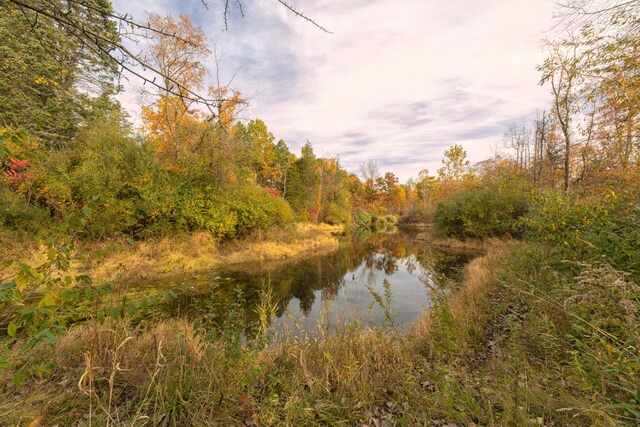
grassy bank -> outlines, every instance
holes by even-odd
[[[108,422],[157,425],[167,419],[169,425],[241,425],[368,424],[405,422],[414,425],[434,419],[438,415],[432,397],[437,380],[426,357],[431,351],[425,340],[437,324],[433,315],[427,315],[407,334],[397,334],[393,328],[369,330],[358,324],[346,325],[335,334],[327,335],[324,323],[318,325],[320,339],[298,340],[291,336],[279,336],[277,345],[267,346],[263,326],[256,325],[256,338],[242,345],[232,324],[218,336],[210,336],[183,320],[174,320],[160,324],[149,330],[135,329],[126,321],[93,322],[74,328],[53,347],[44,347],[39,357],[58,360],[58,365],[52,375],[17,389],[6,380],[2,395],[8,398],[0,407],[0,418],[6,418],[12,423],[25,424],[40,417],[45,424],[84,422],[102,425]],[[480,295],[479,288],[487,286],[488,264],[505,246],[497,243],[490,254],[471,263],[467,280],[452,305],[460,316],[469,316],[462,303],[467,295]],[[269,304],[266,296],[262,319],[268,318]]]
[[[399,226],[413,235],[415,240],[421,241],[430,246],[438,248],[466,251],[486,251],[494,244],[494,240],[488,239],[476,238],[467,236],[463,239],[448,236],[432,224],[428,223],[404,223]]]
[[[114,280],[118,274],[119,280],[130,281],[155,277],[170,273],[186,273],[203,270],[212,267],[249,262],[283,260],[302,258],[331,251],[338,247],[338,240],[334,235],[342,231],[342,227],[323,224],[312,224],[298,223],[287,229],[273,229],[266,231],[255,232],[248,237],[221,242],[210,234],[204,232],[173,237],[151,238],[129,245],[124,240],[80,244],[79,252],[88,253],[100,253],[101,256],[92,258],[84,265],[79,267],[77,273],[88,274],[98,282]],[[33,265],[41,263],[46,253],[45,245],[24,238],[17,240],[5,235],[2,240],[6,242],[0,253],[0,259],[21,259]]]
[[[61,424],[126,425],[442,425],[633,425],[640,419],[638,404],[638,286],[628,276],[603,263],[564,263],[564,255],[544,244],[490,241],[486,255],[473,261],[467,268],[466,279],[460,289],[423,316],[406,335],[397,333],[393,327],[370,330],[358,324],[347,325],[328,337],[322,323],[318,325],[322,339],[300,340],[290,336],[279,337],[278,344],[268,346],[265,331],[270,305],[267,291],[261,313],[262,323],[255,326],[255,339],[242,343],[232,324],[220,334],[209,334],[182,320],[172,320],[143,331],[124,321],[91,322],[74,328],[53,347],[43,347],[38,357],[59,361],[51,376],[32,381],[18,389],[3,377],[0,418],[10,424],[25,425],[41,416],[43,425]]]

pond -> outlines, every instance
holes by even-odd
[[[137,320],[147,322],[165,318],[184,316],[205,326],[235,325],[244,328],[257,320],[257,309],[267,298],[274,310],[271,328],[280,331],[288,331],[298,335],[315,333],[319,321],[332,326],[356,320],[372,325],[391,324],[398,326],[407,325],[433,304],[435,298],[448,292],[461,281],[465,265],[477,254],[473,253],[438,249],[416,239],[408,232],[398,230],[390,233],[379,233],[358,238],[345,238],[337,251],[300,261],[252,263],[232,266],[224,270],[214,270],[185,277],[146,282],[127,292],[128,298],[136,299],[135,295],[170,294],[174,296],[152,306]]]

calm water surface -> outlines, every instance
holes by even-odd
[[[452,252],[433,248],[402,231],[371,235],[365,238],[345,240],[338,250],[328,254],[277,266],[267,263],[254,263],[235,266],[230,269],[206,272],[178,279],[164,279],[159,282],[146,282],[143,287],[147,291],[154,288],[157,292],[171,290],[178,296],[152,308],[150,315],[140,321],[180,316],[185,316],[205,325],[220,325],[242,319],[244,323],[257,319],[256,310],[265,289],[270,288],[271,301],[275,306],[276,315],[272,324],[276,330],[290,329],[297,333],[313,333],[320,319],[331,326],[356,319],[376,326],[389,317],[374,296],[378,294],[397,325],[408,324],[432,304],[434,298],[452,289],[462,278],[464,267],[475,255],[467,252]]]

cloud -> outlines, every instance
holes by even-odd
[[[452,144],[463,144],[473,162],[491,156],[491,146],[500,143],[508,124],[534,115],[536,108],[545,108],[548,89],[539,87],[535,65],[543,60],[539,42],[551,23],[553,5],[549,2],[532,2],[528,0],[456,0],[445,2],[434,0],[334,0],[296,1],[295,6],[334,33],[325,34],[307,22],[293,15],[273,0],[243,0],[245,18],[232,12],[228,31],[223,32],[222,12],[218,3],[210,2],[211,10],[205,12],[198,1],[174,1],[130,3],[117,0],[113,3],[122,13],[132,7],[142,10],[178,12],[183,7],[224,53],[222,75],[227,79],[238,71],[233,84],[253,99],[249,114],[263,119],[277,138],[283,138],[294,152],[309,139],[319,155],[340,156],[341,164],[353,172],[358,172],[358,164],[368,160],[378,160],[381,171],[391,170],[404,180],[426,168],[434,172],[440,165],[441,154]]]

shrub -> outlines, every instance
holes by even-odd
[[[30,205],[22,195],[18,194],[3,186],[0,181],[0,225],[5,228],[15,231],[23,231],[32,234],[39,234],[43,229],[43,225],[50,221],[50,215],[49,210]]]
[[[237,215],[229,205],[229,201],[211,191],[199,191],[192,189],[191,191],[184,194],[178,209],[176,222],[180,227],[190,230],[203,229],[219,237],[227,237],[235,234],[237,223],[238,222]]]
[[[565,259],[578,260],[606,260],[617,269],[632,273],[635,278],[639,278],[640,252],[640,207],[635,203],[621,202],[613,192],[609,192],[603,197],[592,199],[587,198],[571,199],[555,192],[541,194],[532,205],[527,215],[520,220],[526,238],[532,241],[548,242],[563,250]]]
[[[362,209],[359,209],[355,211],[353,224],[357,228],[368,229],[371,225],[372,220],[372,216],[366,211]]]
[[[270,201],[273,207],[272,212],[272,223],[279,226],[293,223],[295,219],[293,211],[288,202],[284,198],[277,196],[270,196]]]
[[[293,213],[288,203],[280,197],[275,197],[259,188],[249,187],[239,187],[231,191],[225,192],[211,188],[204,190],[192,189],[184,194],[176,216],[176,221],[178,225],[189,230],[202,229],[210,232],[222,238],[245,235],[257,229],[265,229],[277,225],[284,225],[292,222],[294,218]]]
[[[435,225],[446,234],[461,237],[485,237],[509,234],[514,235],[520,235],[519,218],[526,213],[528,206],[528,196],[520,192],[489,186],[482,188],[458,192],[449,199],[439,204],[436,209],[434,217]]]
[[[338,224],[346,224],[349,220],[349,212],[347,208],[339,206],[336,202],[330,202],[327,207],[323,217],[323,221],[329,224],[335,225]]]

